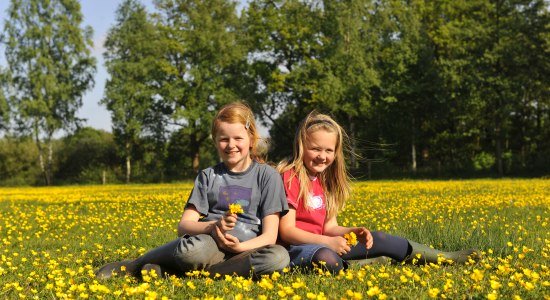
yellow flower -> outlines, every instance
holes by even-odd
[[[354,246],[358,243],[356,234],[353,232],[348,233],[344,234],[344,238],[347,240],[347,244],[350,246]]]
[[[375,286],[371,288],[367,291],[367,295],[370,297],[372,297],[376,295],[380,294],[381,291],[380,290],[377,286]]]
[[[431,298],[437,298],[437,297],[440,292],[441,291],[437,288],[432,288],[428,290],[428,293]]]
[[[229,205],[229,210],[230,214],[237,214],[244,213],[243,209],[241,205],[237,203],[234,203]]]
[[[502,283],[501,285],[498,281],[492,280],[490,280],[490,284],[492,289],[496,290],[500,288],[501,286],[502,288]]]

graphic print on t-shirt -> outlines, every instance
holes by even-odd
[[[219,189],[218,202],[224,204],[227,208],[231,204],[240,204],[244,211],[247,211],[251,201],[252,189],[240,186],[231,185],[229,186],[221,186]]]
[[[310,192],[309,198],[308,205],[310,209],[317,210],[323,208],[323,201],[322,197],[318,195],[314,195],[311,193]]]

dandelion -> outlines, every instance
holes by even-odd
[[[358,243],[356,234],[354,232],[350,232],[345,234],[344,235],[345,240],[346,238],[347,244],[347,245],[351,246],[355,246]]]
[[[237,203],[234,203],[229,205],[229,210],[230,214],[239,214],[244,213],[243,209],[241,205]]]

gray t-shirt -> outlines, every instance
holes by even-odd
[[[237,203],[242,206],[244,213],[238,215],[238,219],[235,228],[228,233],[236,237],[242,242],[253,238],[261,234],[261,220],[268,215],[276,213],[286,214],[288,207],[282,180],[280,174],[270,166],[253,161],[250,167],[245,172],[237,173],[229,171],[223,163],[203,170],[198,174],[192,191],[186,206],[193,205],[203,217],[200,221],[206,221],[219,220],[229,209],[229,204]]]

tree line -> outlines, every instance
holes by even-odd
[[[239,12],[235,0],[154,0],[155,10],[150,12],[137,0],[124,0],[116,10],[116,20],[105,41],[105,64],[109,77],[105,83],[105,92],[101,101],[112,115],[112,134],[84,127],[75,114],[82,105],[82,95],[92,87],[97,63],[90,54],[92,27],[83,27],[79,1],[74,0],[11,0],[0,41],[5,46],[6,66],[0,66],[0,159],[1,183],[17,177],[28,183],[79,182],[110,181],[161,181],[193,177],[198,170],[218,160],[209,141],[209,127],[216,110],[226,103],[238,100],[247,101],[270,134],[269,159],[276,161],[290,154],[293,134],[299,120],[313,109],[332,115],[344,126],[350,137],[350,170],[358,177],[414,176],[547,175],[550,169],[549,82],[550,25],[548,3],[543,0],[476,0],[464,1],[390,0],[302,1],[252,0]],[[62,138],[53,138],[60,130],[68,134]]]

